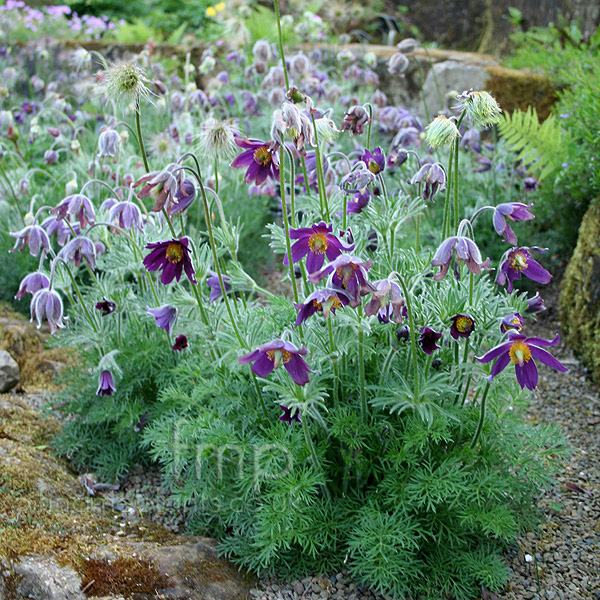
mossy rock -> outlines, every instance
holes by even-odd
[[[578,241],[565,273],[561,286],[560,301],[560,311],[562,327],[569,344],[580,356],[583,362],[589,369],[595,381],[600,381],[600,198],[597,198],[590,206],[584,217],[580,227]]]

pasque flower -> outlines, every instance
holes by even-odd
[[[523,326],[523,319],[519,313],[513,313],[508,315],[501,320],[500,328],[502,333],[506,333],[507,331],[512,330],[520,331]]]
[[[372,173],[377,174],[381,172],[385,169],[386,161],[385,155],[380,147],[376,147],[372,152],[369,150],[367,148],[361,157],[361,160],[367,167]]]
[[[476,91],[470,90],[462,93],[458,98],[459,102],[455,108],[460,111],[465,110],[467,117],[473,125],[481,127],[488,127],[498,122],[502,111],[496,100],[487,91]]]
[[[531,257],[530,250],[536,250],[542,252],[548,250],[538,247],[514,247],[504,255],[504,261],[501,263],[496,280],[496,284],[500,286],[507,284],[507,290],[510,294],[513,290],[513,281],[521,279],[522,274],[526,276],[530,279],[539,283],[546,284],[551,281],[552,275]]]
[[[92,203],[88,197],[82,194],[74,194],[66,197],[55,207],[50,210],[51,214],[55,215],[58,220],[63,220],[73,216],[78,220],[81,228],[95,224],[95,211]]]
[[[423,199],[427,201],[432,201],[435,195],[440,191],[444,191],[446,184],[446,174],[441,164],[437,163],[427,163],[422,165],[417,172],[409,181],[410,185],[424,183],[423,192],[422,190]]]
[[[95,269],[96,251],[96,247],[93,241],[89,238],[82,236],[73,239],[66,244],[60,251],[56,257],[68,262],[73,262],[78,268],[84,258],[91,269]]]
[[[293,381],[297,384],[302,386],[309,381],[308,373],[312,372],[305,361],[302,357],[307,354],[307,350],[303,345],[301,349],[298,349],[290,343],[282,340],[274,340],[266,344],[261,346],[254,351],[246,355],[239,357],[238,360],[241,364],[253,363],[251,369],[257,375],[264,378],[268,376],[273,370],[278,368],[282,364],[289,374]]]
[[[211,291],[209,298],[210,303],[214,302],[218,299],[223,295],[223,291],[220,285],[219,279],[217,273],[211,270],[208,271],[209,276],[207,279],[207,283]],[[225,293],[231,291],[231,285],[229,284],[230,278],[222,275],[222,278],[225,289]]]
[[[459,236],[453,236],[446,239],[438,248],[431,262],[432,267],[440,267],[439,272],[434,275],[434,279],[438,281],[442,280],[446,275],[448,271],[452,257],[453,251],[456,250],[456,260],[464,261],[470,271],[475,274],[481,273],[481,270],[490,270],[489,265],[489,258],[483,261],[480,251],[476,244],[470,238]]]
[[[44,318],[47,320],[51,333],[54,334],[58,328],[64,328],[63,312],[64,312],[62,300],[57,292],[48,287],[38,290],[33,296],[30,307],[31,321],[36,318],[38,330],[41,326]]]
[[[103,297],[103,299],[96,303],[95,308],[101,312],[101,317],[107,316],[112,313],[116,310],[116,303]]]
[[[68,241],[72,234],[72,232],[68,225],[57,217],[51,216],[46,219],[41,223],[41,227],[46,231],[49,237],[56,235],[58,245],[62,247]],[[80,231],[79,225],[75,224],[73,228],[76,234]]]
[[[114,379],[112,374],[110,370],[105,369],[100,372],[98,382],[98,386],[96,394],[100,396],[111,396],[116,390],[114,383]]]
[[[361,296],[376,290],[367,280],[367,271],[373,264],[372,260],[363,261],[360,259],[347,254],[341,254],[334,260],[320,270],[309,275],[308,279],[313,283],[317,283],[327,276],[331,274],[331,285],[345,291],[349,298],[349,303],[351,307],[357,307],[360,303]]]
[[[294,409],[286,407],[285,405],[281,404],[279,406],[283,413],[279,418],[280,421],[285,422],[291,425],[294,421],[300,423],[301,423],[300,409],[297,409],[292,413]]]
[[[457,341],[459,337],[468,338],[475,329],[475,321],[471,315],[459,313],[450,318],[452,322],[450,330],[451,336]]]
[[[196,197],[197,193],[194,183],[188,179],[184,179],[182,183],[179,187],[175,197],[176,202],[171,207],[171,215],[181,213],[187,209],[192,204]]]
[[[121,142],[121,137],[117,131],[113,129],[108,129],[99,133],[98,144],[98,157],[115,157],[119,150]]]
[[[50,250],[50,244],[47,232],[40,225],[32,224],[17,232],[11,232],[10,235],[16,239],[15,245],[9,252],[11,253],[17,250],[22,251],[28,247],[30,255],[36,257],[41,252],[44,257]]]
[[[172,347],[174,351],[181,351],[187,348],[188,348],[188,342],[187,338],[184,334],[180,334],[180,335],[176,337],[173,347]]]
[[[528,305],[525,312],[529,314],[533,314],[547,310],[545,306],[544,307],[544,302],[538,291],[534,297],[528,299],[527,302]]]
[[[184,270],[188,278],[192,283],[196,284],[195,275],[190,256],[189,241],[187,237],[182,238],[156,242],[147,244],[146,248],[153,250],[144,258],[143,263],[148,271],[162,270],[161,282],[166,285],[170,283],[175,279],[179,281]]]
[[[494,208],[493,220],[494,228],[499,235],[503,236],[506,241],[514,245],[517,244],[517,238],[514,232],[506,220],[515,221],[525,221],[533,219],[534,215],[529,211],[533,206],[520,203],[513,202],[500,204]]]
[[[274,149],[275,151],[275,142],[264,142],[260,140],[244,138],[236,138],[235,143],[241,148],[247,149],[236,157],[231,164],[232,167],[248,167],[243,180],[247,183],[255,182],[257,186],[261,184],[269,177],[273,179],[279,181],[279,167],[275,160]]]
[[[15,299],[20,300],[24,298],[25,294],[29,294],[33,296],[36,292],[42,289],[48,288],[50,284],[50,280],[45,274],[38,272],[27,274],[21,281],[18,292],[15,296]]]
[[[299,312],[295,325],[298,326],[311,316],[317,312],[321,312],[325,318],[329,317],[330,312],[334,314],[336,310],[348,304],[349,300],[347,296],[342,290],[338,290],[331,288],[325,288],[316,291],[309,295],[303,303],[295,303],[294,306]]]
[[[425,140],[428,145],[433,148],[437,148],[448,145],[460,136],[460,133],[454,121],[442,115],[438,115],[425,129]]]
[[[155,318],[157,326],[170,334],[172,328],[177,318],[177,309],[170,305],[163,305],[154,309],[147,306],[146,308],[146,312]]]
[[[563,365],[546,350],[541,347],[555,346],[559,341],[559,334],[552,340],[534,337],[528,337],[515,331],[509,331],[508,340],[492,349],[480,358],[475,359],[482,363],[487,363],[497,359],[492,368],[491,374],[488,379],[492,380],[512,362],[515,366],[516,378],[522,390],[526,386],[530,391],[536,388],[538,380],[538,372],[533,358],[548,366],[562,372],[568,372],[567,368]]]
[[[166,168],[161,171],[155,171],[142,176],[138,181],[134,183],[133,187],[144,184],[138,195],[139,198],[146,198],[154,193],[154,187],[158,190],[155,200],[155,204],[151,210],[154,212],[159,212],[166,207],[168,213],[171,214],[172,208],[177,201],[176,196],[179,191],[186,192],[184,185],[184,171],[178,163],[170,163]]]
[[[372,294],[372,298],[365,307],[365,315],[370,316],[377,314],[378,318],[381,323],[388,323],[392,321],[397,324],[401,323],[404,315],[405,307],[405,300],[402,296],[401,290],[398,284],[388,279],[383,279],[372,284],[375,290]]]
[[[340,125],[340,131],[350,130],[351,135],[359,135],[364,133],[364,129],[370,120],[367,110],[362,106],[354,105],[346,112],[343,120]]]
[[[298,240],[291,246],[292,262],[297,263],[305,256],[307,256],[306,266],[309,273],[313,273],[319,270],[323,265],[325,256],[331,261],[338,257],[344,251],[351,251],[355,245],[347,246],[340,241],[332,232],[333,227],[322,221],[307,228],[290,229],[290,239]],[[286,266],[288,263],[288,257],[286,253],[283,261]]]
[[[118,202],[111,206],[108,212],[107,219],[111,224],[116,224],[123,229],[128,231],[134,228],[138,229],[140,232],[143,231],[143,221],[140,209],[137,205],[132,202],[125,201],[123,202]]]
[[[429,327],[421,327],[420,332],[419,343],[422,349],[426,354],[430,355],[436,350],[441,347],[437,345],[437,341],[442,338],[442,334],[435,331]]]

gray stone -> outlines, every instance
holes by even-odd
[[[0,393],[5,393],[9,391],[19,383],[20,379],[20,373],[18,365],[8,352],[4,350],[0,350]]]

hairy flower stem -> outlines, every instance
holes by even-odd
[[[283,151],[280,150],[280,180],[281,196],[282,214],[286,240],[286,250],[288,259],[289,273],[293,289],[294,299],[296,303],[299,303],[299,299],[296,282],[292,257],[291,246],[291,240],[290,236],[285,188],[284,165],[284,156]],[[301,328],[298,329],[302,332]]]
[[[135,112],[135,118],[137,134],[138,142],[146,172],[147,173],[151,172],[150,171],[143,139],[141,128],[140,102],[139,97],[136,99]]]
[[[366,397],[365,380],[364,351],[364,334],[359,322],[358,339],[358,350],[359,372],[360,395],[361,401],[361,410],[363,419],[367,420],[368,409]]]
[[[338,404],[338,379],[337,357],[334,358],[335,350],[335,345],[333,337],[332,319],[331,314],[327,319],[327,320],[330,348],[332,365],[333,365],[334,378],[333,383],[333,393],[334,407],[337,408]]]
[[[322,218],[328,222],[330,221],[330,216],[326,194],[323,167],[322,157],[319,145],[318,135],[314,115],[311,115],[315,140],[315,153],[317,173],[319,197],[320,197],[322,209]]]
[[[302,427],[306,443],[309,449],[312,461],[316,469],[321,470],[320,462],[318,458],[314,444],[309,431],[305,416],[302,420]]]
[[[367,127],[367,138],[366,149],[370,149],[371,128],[372,122],[373,112],[373,108],[371,104],[367,103],[364,105],[367,109],[369,113],[369,119]]]
[[[280,56],[282,63],[286,87],[286,90],[289,90],[289,81],[286,63],[284,50],[280,16],[279,5],[278,0],[274,0],[274,5],[275,11],[278,30],[278,37]]]
[[[477,429],[470,445],[470,448],[473,449],[477,443],[482,431],[486,413],[485,412],[487,395],[490,387],[490,382],[487,382],[483,394],[481,401],[480,417]]]
[[[415,331],[415,327],[412,310],[412,302],[409,298],[409,293],[403,278],[397,275],[398,279],[403,291],[405,299],[409,322],[410,333],[413,361],[414,385],[414,398],[416,403],[419,398],[419,378],[418,361],[416,340]]]
[[[24,218],[19,209],[18,199],[14,189],[3,167],[0,163],[0,172],[5,180],[8,190],[10,190],[10,194],[12,199],[11,203],[14,210],[17,215],[17,217],[24,225],[25,223]]]
[[[87,318],[95,333],[99,332],[98,331],[97,324],[90,313],[84,301],[81,293],[74,277],[67,263],[63,261],[61,261],[65,268],[68,274],[78,299]]]
[[[442,239],[444,240],[449,237],[450,223],[450,206],[452,185],[450,180],[452,172],[453,164],[454,154],[451,150],[449,158],[448,171],[448,178],[446,190],[446,198],[444,206],[443,221],[443,232]]]
[[[459,222],[459,203],[458,199],[459,183],[459,138],[457,137],[454,143],[454,173],[453,177],[454,197],[454,225],[455,233],[458,228]],[[466,109],[464,109],[459,117],[457,124],[457,129],[460,129],[461,124],[466,114]]]

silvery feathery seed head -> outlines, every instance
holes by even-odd
[[[138,66],[129,62],[118,62],[113,64],[104,72],[101,82],[101,87],[109,97],[117,101],[122,101],[126,103],[133,101],[137,101],[142,98],[149,98],[150,92],[147,86],[150,82],[146,77],[142,69]]]
[[[216,156],[220,159],[228,161],[235,155],[237,148],[235,141],[235,137],[239,133],[238,129],[232,121],[227,119],[219,120],[212,117],[203,121],[200,128],[200,132],[197,138],[197,148],[199,153],[204,157],[213,160]]]
[[[461,135],[454,121],[442,115],[438,115],[425,129],[425,140],[428,145],[433,148],[439,148],[450,144]]]
[[[473,125],[486,128],[498,122],[502,111],[497,102],[492,95],[485,91],[474,91],[470,90],[464,92],[458,96],[458,103],[454,108],[461,111],[465,110],[468,119]]]

